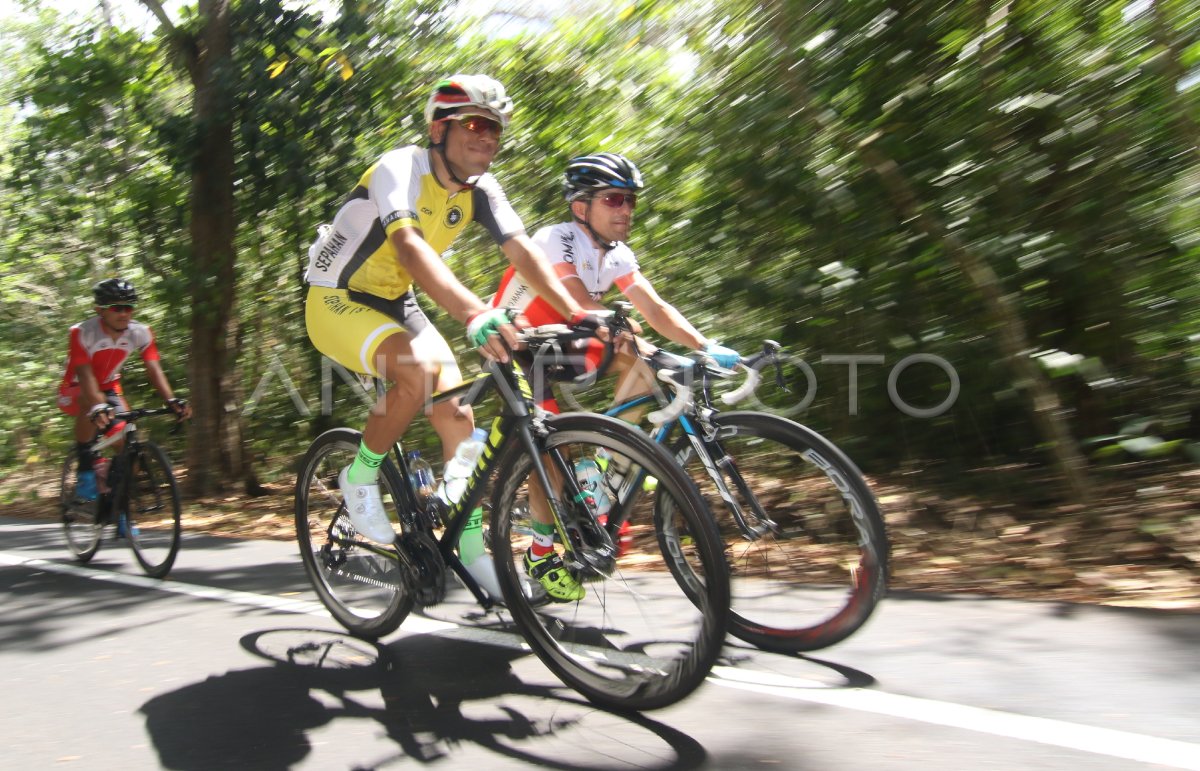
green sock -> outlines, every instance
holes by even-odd
[[[534,557],[540,558],[554,550],[553,549],[555,526],[551,523],[544,523],[534,520],[531,525],[534,533],[531,551]]]
[[[372,484],[377,480],[379,467],[387,453],[378,454],[368,449],[364,442],[360,444],[357,454],[347,473],[347,480],[353,484]]]
[[[461,561],[469,566],[484,554],[484,546],[482,538],[482,508],[477,507],[469,515],[468,521],[460,537],[459,546],[459,553]]]

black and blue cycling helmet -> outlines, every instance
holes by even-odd
[[[137,293],[133,285],[128,281],[117,278],[109,278],[96,283],[93,287],[94,305],[104,307],[115,305],[134,305],[137,301]]]
[[[622,155],[611,153],[600,153],[573,158],[567,165],[564,183],[564,196],[568,202],[591,196],[599,190],[614,188],[640,192],[643,188],[643,181],[640,172],[634,164]]]

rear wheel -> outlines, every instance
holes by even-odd
[[[75,499],[77,457],[73,452],[68,454],[61,471],[60,498],[60,510],[68,548],[79,563],[87,563],[99,549],[101,538],[101,527],[98,522],[99,500],[79,501]]]
[[[792,421],[767,413],[731,412],[716,416],[717,436],[705,445],[714,467],[706,470],[689,437],[682,437],[674,446],[678,460],[698,482],[718,522],[731,572],[731,634],[762,649],[779,652],[812,651],[842,641],[865,624],[886,589],[888,546],[884,524],[876,501],[857,467],[827,439]],[[710,474],[719,474],[730,497],[724,501]]]
[[[609,457],[622,456],[658,479],[656,489],[641,495],[632,519],[641,531],[631,547],[619,555],[602,527],[587,530],[594,513],[571,473],[555,494],[584,524],[561,545],[565,566],[585,586],[584,598],[570,602],[551,602],[537,581],[527,575],[524,558],[532,542],[532,502],[539,507],[546,501],[530,501],[533,460],[518,447],[501,465],[495,490],[490,538],[507,606],[536,653],[558,677],[596,703],[621,709],[653,709],[675,703],[693,691],[707,675],[723,644],[728,613],[728,578],[715,528],[692,482],[662,449],[623,422],[597,415],[563,415],[547,419],[546,463],[564,469],[577,469],[582,461],[595,461],[601,448]],[[663,532],[671,534],[668,542],[686,547],[668,552],[659,548]]]
[[[161,447],[151,442],[142,442],[131,462],[131,472],[125,492],[126,508],[118,513],[118,528],[129,541],[137,560],[147,575],[162,579],[168,574],[178,553],[181,535],[181,507],[180,496],[169,458]]]
[[[406,556],[393,545],[377,544],[358,534],[349,520],[338,483],[339,472],[352,462],[358,450],[361,433],[341,427],[325,432],[312,443],[304,459],[295,490],[295,524],[301,557],[310,580],[321,601],[338,622],[354,635],[366,639],[374,639],[394,631],[411,611],[414,601],[411,581],[415,580]],[[394,521],[400,481],[392,463],[385,461],[381,468],[380,481],[382,498]]]

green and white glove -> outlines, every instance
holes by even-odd
[[[485,345],[489,336],[498,333],[500,326],[511,322],[505,309],[497,308],[491,308],[477,313],[468,319],[466,336],[469,342],[476,348]]]

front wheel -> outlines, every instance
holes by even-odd
[[[78,562],[87,563],[98,551],[101,541],[101,526],[98,522],[99,503],[98,499],[88,501],[76,500],[75,492],[77,455],[73,452],[68,454],[62,468],[60,490],[60,510],[68,548]]]
[[[619,709],[655,709],[675,703],[693,691],[705,679],[723,644],[728,617],[728,576],[716,530],[694,485],[664,450],[624,422],[603,416],[570,414],[547,418],[544,460],[560,488],[553,493],[576,523],[556,546],[567,568],[583,585],[585,596],[571,602],[552,602],[526,570],[525,556],[533,541],[535,511],[549,512],[546,497],[536,498],[533,460],[518,444],[501,463],[494,492],[490,539],[506,604],[536,654],[558,677],[596,703]],[[622,456],[658,479],[655,489],[642,496],[631,516],[643,535],[619,556],[602,528],[589,527],[587,518],[599,515],[580,488],[576,475],[604,456]],[[670,543],[684,547],[663,551],[660,533],[671,533]]]
[[[118,512],[118,524],[129,541],[135,556],[146,574],[155,578],[164,578],[170,570],[179,550],[181,534],[181,507],[180,496],[169,458],[161,447],[151,442],[142,442],[130,463],[131,472],[125,492],[126,509]]]
[[[816,650],[841,641],[862,627],[885,592],[889,552],[884,523],[876,501],[858,468],[832,443],[798,423],[768,413],[730,412],[715,416],[716,435],[709,441],[683,435],[673,447],[680,462],[699,483],[717,519],[730,567],[732,599],[731,634],[764,650],[789,653]]]
[[[361,433],[340,427],[321,434],[311,445],[302,463],[295,490],[295,525],[301,558],[312,585],[322,602],[336,620],[355,636],[373,640],[395,630],[412,609],[414,601],[405,555],[393,545],[377,544],[358,534],[350,522],[338,483],[339,472],[352,462],[360,445]],[[389,461],[381,466],[380,482],[383,501],[395,520],[395,507],[399,497],[399,475]]]

